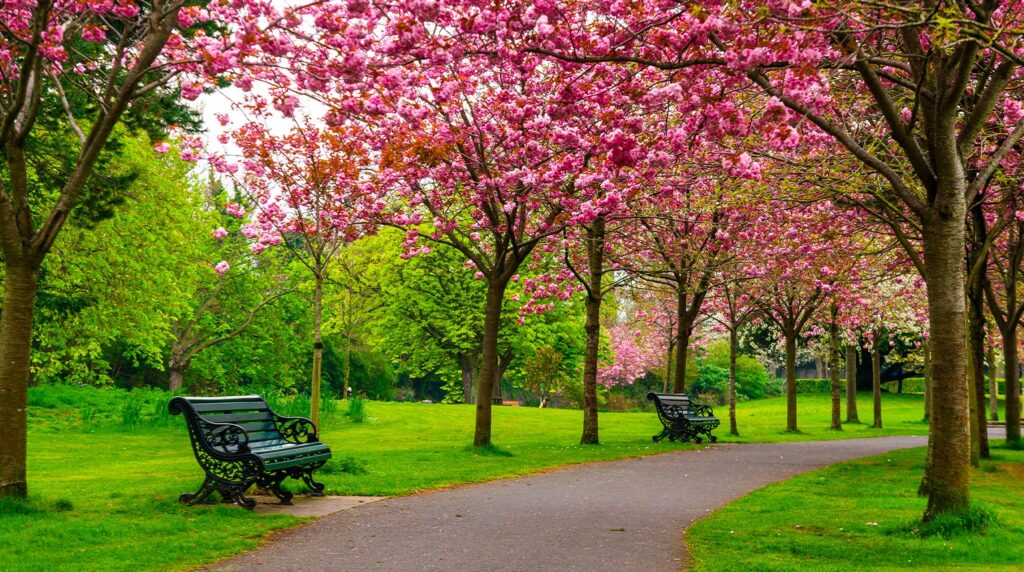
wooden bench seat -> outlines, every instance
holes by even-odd
[[[318,440],[316,427],[310,420],[298,417],[285,417],[275,414],[259,395],[221,397],[176,397],[169,402],[169,409],[172,414],[184,414],[196,459],[207,475],[197,492],[181,494],[179,501],[189,504],[200,503],[216,491],[225,499],[250,510],[256,503],[244,493],[254,484],[268,489],[284,504],[290,504],[293,494],[280,486],[287,477],[302,479],[314,495],[321,495],[325,485],[313,481],[313,471],[324,465],[331,456],[330,448]]]

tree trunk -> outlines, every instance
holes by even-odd
[[[933,392],[931,385],[932,372],[930,344],[926,338],[922,346],[923,351],[924,373],[925,408],[923,420],[926,423],[930,423],[931,413],[931,407]]]
[[[485,307],[480,375],[477,380],[476,405],[476,419],[474,439],[474,446],[483,447],[491,444],[492,409],[493,384],[498,372],[498,338],[503,300],[507,282],[503,277],[489,279]]]
[[[829,369],[831,383],[832,403],[832,415],[831,430],[842,430],[841,417],[842,402],[841,397],[841,385],[839,377],[838,367],[840,356],[839,346],[840,346],[838,325],[835,321],[836,313],[833,311],[833,320],[830,324],[830,358],[831,366]]]
[[[989,378],[989,397],[990,421],[999,421],[998,404],[998,387],[997,378],[996,355],[994,345],[990,343],[987,350],[987,359]]]
[[[987,422],[985,410],[985,388],[986,384],[983,367],[985,352],[985,333],[983,287],[979,279],[975,279],[968,286],[971,291],[968,302],[969,319],[968,324],[968,341],[967,346],[968,354],[970,393],[970,409],[972,414],[971,427],[972,442],[971,451],[971,461],[973,466],[980,466],[980,458],[990,458],[987,434]]]
[[[968,337],[966,341],[967,353],[967,372],[969,399],[969,427],[971,440],[970,445],[970,464],[975,467],[980,467],[980,428],[978,424],[977,415],[978,398],[975,381],[979,367],[976,361],[974,346],[971,336],[971,331],[973,327],[969,320],[967,329]]]
[[[879,339],[874,339],[871,352],[872,373],[873,411],[873,428],[882,428],[882,416],[881,383],[880,353],[879,348]]]
[[[857,394],[856,372],[857,366],[857,349],[855,345],[851,344],[846,346],[846,358],[845,362],[846,376],[846,423],[859,423],[856,398]]]
[[[168,368],[168,391],[173,393],[180,390],[183,386],[183,379],[184,367],[177,364],[177,362],[172,359]]]
[[[348,398],[349,390],[351,383],[351,343],[350,332],[346,331],[344,338],[344,353],[342,377],[341,398],[346,399]]]
[[[666,362],[666,371],[663,388],[663,393],[669,393],[673,374],[672,370],[673,366],[674,344],[674,336],[670,336]]]
[[[323,350],[322,335],[322,300],[323,282],[322,269],[318,265],[314,274],[314,284],[313,318],[314,336],[311,393],[310,404],[311,408],[310,419],[316,427],[320,428],[320,401],[321,371]]]
[[[687,357],[690,337],[692,333],[692,324],[687,323],[686,314],[686,291],[683,285],[677,285],[677,313],[678,335],[676,348],[675,371],[673,387],[673,393],[684,393],[686,390],[686,375]]]
[[[587,295],[585,301],[585,312],[586,316],[585,327],[586,342],[583,384],[583,428],[580,443],[584,445],[595,445],[599,443],[597,390],[598,356],[600,341],[600,313],[602,298],[603,259],[605,238],[605,226],[603,218],[598,217],[587,231],[588,279]]]
[[[964,185],[961,171],[953,189],[939,189],[939,193],[948,204],[933,209],[923,217],[923,243],[929,314],[933,395],[929,447],[931,454],[926,470],[928,505],[924,516],[927,521],[943,513],[964,514],[969,507],[970,449],[969,418],[969,395],[966,377],[964,263]],[[940,177],[940,187],[949,184]],[[959,163],[958,159],[951,157],[949,163]]]
[[[796,371],[796,332],[785,332],[785,356],[787,407],[787,432],[797,432],[797,402]]]
[[[737,425],[736,416],[736,365],[737,349],[738,343],[736,330],[737,326],[734,323],[729,329],[729,412],[730,434],[739,436]]]
[[[477,351],[469,351],[460,354],[460,364],[463,394],[464,403],[468,404],[473,403],[473,398],[472,394],[473,390],[474,376],[478,367],[479,355]]]
[[[29,265],[19,264],[7,257],[2,309],[0,313],[0,436],[0,493],[0,497],[27,497],[27,394],[30,375],[30,353],[35,299],[38,282],[38,268]]]
[[[1013,323],[1003,335],[1003,349],[1005,388],[1005,411],[1004,415],[1006,430],[1006,442],[1008,446],[1015,448],[1021,446],[1020,413],[1020,390],[1018,376],[1017,326]]]

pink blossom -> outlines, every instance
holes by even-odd
[[[161,142],[154,145],[154,151],[159,154],[163,154],[167,152],[170,148],[169,144],[165,142]]]
[[[224,238],[228,236],[228,231],[222,227],[219,227],[212,232],[212,238],[219,239]]]
[[[230,269],[230,265],[227,261],[221,260],[214,268],[215,272],[222,276]]]

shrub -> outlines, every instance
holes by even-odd
[[[707,362],[700,364],[699,371],[696,380],[693,381],[688,390],[691,395],[700,396],[702,401],[720,404],[724,403],[727,395],[728,379],[728,370]]]
[[[738,400],[746,400],[761,399],[777,392],[771,384],[771,378],[762,364],[755,358],[744,355],[738,355],[736,359],[736,392]],[[710,345],[705,363],[709,363],[726,371],[726,390],[722,393],[727,395],[727,391],[729,360],[729,347],[727,342],[720,342]]]
[[[806,393],[831,393],[831,379],[809,378],[804,379],[796,379],[797,394]],[[783,387],[785,386],[785,382],[783,381]]]
[[[365,400],[357,396],[353,396],[348,401],[347,413],[346,414],[353,423],[361,423],[366,420],[367,416],[365,405]]]

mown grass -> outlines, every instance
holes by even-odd
[[[249,513],[229,504],[186,507],[176,504],[179,493],[194,490],[203,477],[192,456],[183,420],[164,413],[169,395],[160,391],[124,392],[88,388],[34,387],[30,399],[29,466],[30,502],[0,504],[0,570],[108,570],[113,569],[170,570],[186,569],[255,547],[269,531],[303,522],[296,517]],[[530,473],[568,464],[633,457],[694,447],[675,443],[652,444],[650,437],[661,429],[654,413],[601,413],[601,446],[578,446],[582,417],[579,411],[502,407],[494,410],[493,447],[479,452],[470,447],[474,421],[473,406],[369,402],[353,408],[364,421],[357,423],[344,414],[350,407],[344,402],[327,409],[335,413],[323,421],[321,439],[331,445],[335,457],[321,476],[329,494],[396,495]],[[784,434],[785,402],[779,399],[739,404],[740,439],[730,438],[724,427],[717,431],[721,441],[757,442],[849,438],[893,434],[923,434],[920,397],[886,396],[886,430],[873,430],[859,424],[837,433],[828,429],[828,395],[800,396],[801,434]],[[861,395],[862,408],[869,406],[869,396]],[[724,420],[728,413],[721,407],[715,412]],[[300,407],[299,403],[281,403],[280,407]]]
[[[851,461],[768,486],[726,506],[691,527],[686,534],[692,569],[700,572],[741,570],[748,571],[791,571],[974,570],[997,571],[1021,570],[1024,554],[1024,496],[1019,492],[1024,472],[1024,452],[995,447],[992,458],[972,473],[972,500],[977,508],[972,522],[922,526],[919,522],[927,501],[914,494],[923,472],[925,449],[902,450],[871,458]]]

